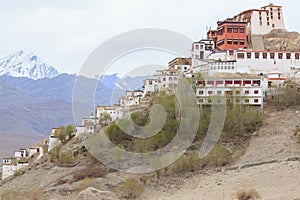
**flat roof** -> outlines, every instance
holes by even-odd
[[[262,78],[258,75],[245,73],[225,73],[219,72],[217,73],[216,73],[210,76],[208,76],[208,80],[213,79],[258,79]]]

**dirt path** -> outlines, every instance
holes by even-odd
[[[225,171],[209,174],[197,174],[183,181],[184,183],[179,190],[175,190],[164,192],[161,190],[148,189],[143,199],[168,200],[223,200],[228,200],[232,199],[233,193],[238,190],[250,188],[256,189],[262,197],[263,200],[293,200],[300,197],[300,160],[289,161],[288,158],[296,157],[300,158],[300,145],[296,142],[296,138],[292,136],[295,125],[300,125],[300,111],[296,109],[289,109],[283,111],[270,113],[264,123],[263,127],[252,138],[249,146],[245,154],[234,163],[231,167],[236,168],[236,170],[223,170]],[[242,168],[243,166],[259,164],[256,166]],[[263,161],[271,161],[271,163],[262,164]]]

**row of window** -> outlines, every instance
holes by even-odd
[[[283,59],[283,58],[287,59],[291,59],[292,55],[292,53],[275,53],[259,52],[254,52],[254,58],[257,59],[261,58],[262,57],[264,59],[270,58],[271,59],[275,59],[275,55],[277,54],[277,58],[279,59]],[[237,53],[237,58],[242,59],[244,59],[245,57],[245,53]],[[247,52],[246,55],[247,60],[252,58],[252,52]],[[295,59],[299,59],[300,55],[299,53],[293,53]]]
[[[236,100],[235,98],[233,102],[233,99],[226,99],[226,103],[238,103],[238,104],[243,102],[244,103],[250,103],[250,99],[246,99],[248,98],[244,99],[236,98]],[[212,99],[205,99],[199,98],[198,101],[198,103],[202,104],[205,103],[212,103]],[[253,99],[253,103],[259,103],[259,99],[255,98],[257,99]],[[222,100],[221,99],[217,99],[217,103],[222,103]]]
[[[247,85],[260,86],[261,82],[260,80],[224,80],[226,81],[222,80],[218,80],[214,81],[215,80],[208,80],[207,83],[207,85],[214,85],[218,86],[237,85],[241,85],[245,86]]]
[[[237,45],[244,46],[245,44],[245,40],[243,39],[226,39],[226,44],[231,45]],[[220,46],[224,45],[225,44],[225,40],[223,39],[218,41],[217,40],[217,45]]]
[[[243,26],[231,26],[227,25],[226,32],[227,33],[245,33],[245,27]],[[223,35],[225,33],[225,29],[223,25],[223,27],[217,31],[217,35]]]
[[[222,95],[224,94],[228,96],[232,96],[233,94],[238,95],[242,94],[240,93],[242,92],[238,90],[234,91],[215,91],[215,92],[211,90],[209,90],[208,93],[208,95],[213,95],[214,92],[217,95]],[[204,95],[205,90],[204,92],[204,90],[199,90],[198,93],[200,95]],[[250,94],[250,91],[249,90],[245,90],[243,94],[248,95]],[[255,90],[254,89],[253,94],[257,94],[255,95],[259,94],[259,90]]]
[[[212,66],[211,65],[210,70],[234,70],[234,66]]]
[[[169,77],[168,80],[170,81],[175,80],[173,81],[177,81],[177,77]],[[166,78],[164,76],[163,81],[166,81]]]

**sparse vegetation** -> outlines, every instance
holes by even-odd
[[[14,172],[14,176],[20,176],[24,174],[25,173],[24,169],[19,169],[21,170],[17,170]]]
[[[261,197],[257,191],[253,189],[244,189],[239,191],[234,194],[235,200],[257,200],[261,199]]]
[[[43,189],[37,188],[33,188],[35,189],[30,190],[27,195],[27,198],[30,200],[39,200],[46,199],[47,197],[42,190]]]
[[[60,165],[61,164],[73,164],[74,162],[74,156],[69,152],[61,152],[59,156]]]
[[[86,168],[76,172],[73,175],[73,182],[76,182],[85,178],[90,178],[105,177],[108,172],[104,167],[100,166],[87,166]]]
[[[144,192],[144,188],[143,187],[138,180],[137,180],[133,178],[129,178],[125,180],[125,182],[120,185],[120,187],[121,195],[120,193],[121,198],[129,199],[133,199],[137,198]]]
[[[49,153],[50,158],[50,162],[57,162],[59,159],[59,151],[61,146],[60,145],[58,146],[53,148]]]

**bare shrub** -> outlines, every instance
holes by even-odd
[[[27,195],[27,198],[31,200],[40,200],[45,199],[47,198],[43,191],[39,188],[35,188],[31,190],[30,190]]]
[[[100,186],[99,181],[98,183],[97,179],[93,178],[84,178],[84,179],[80,181],[79,186],[77,189],[78,193],[78,194],[82,191],[88,188],[88,187],[92,187],[96,189],[101,189]]]
[[[236,200],[257,200],[261,199],[261,197],[258,192],[254,189],[247,189],[249,190],[244,189],[244,190],[237,191],[234,196]]]
[[[79,171],[75,172],[73,175],[73,182],[76,182],[85,178],[90,178],[105,177],[108,172],[104,167],[100,166],[94,166],[92,167],[88,167]]]
[[[138,180],[137,180],[133,178],[129,178],[125,180],[125,182],[120,185],[121,197],[127,199],[133,199],[137,198],[144,192],[144,188],[143,187]]]
[[[59,157],[60,163],[63,164],[73,164],[74,162],[74,157],[71,153],[67,152],[62,152]]]

